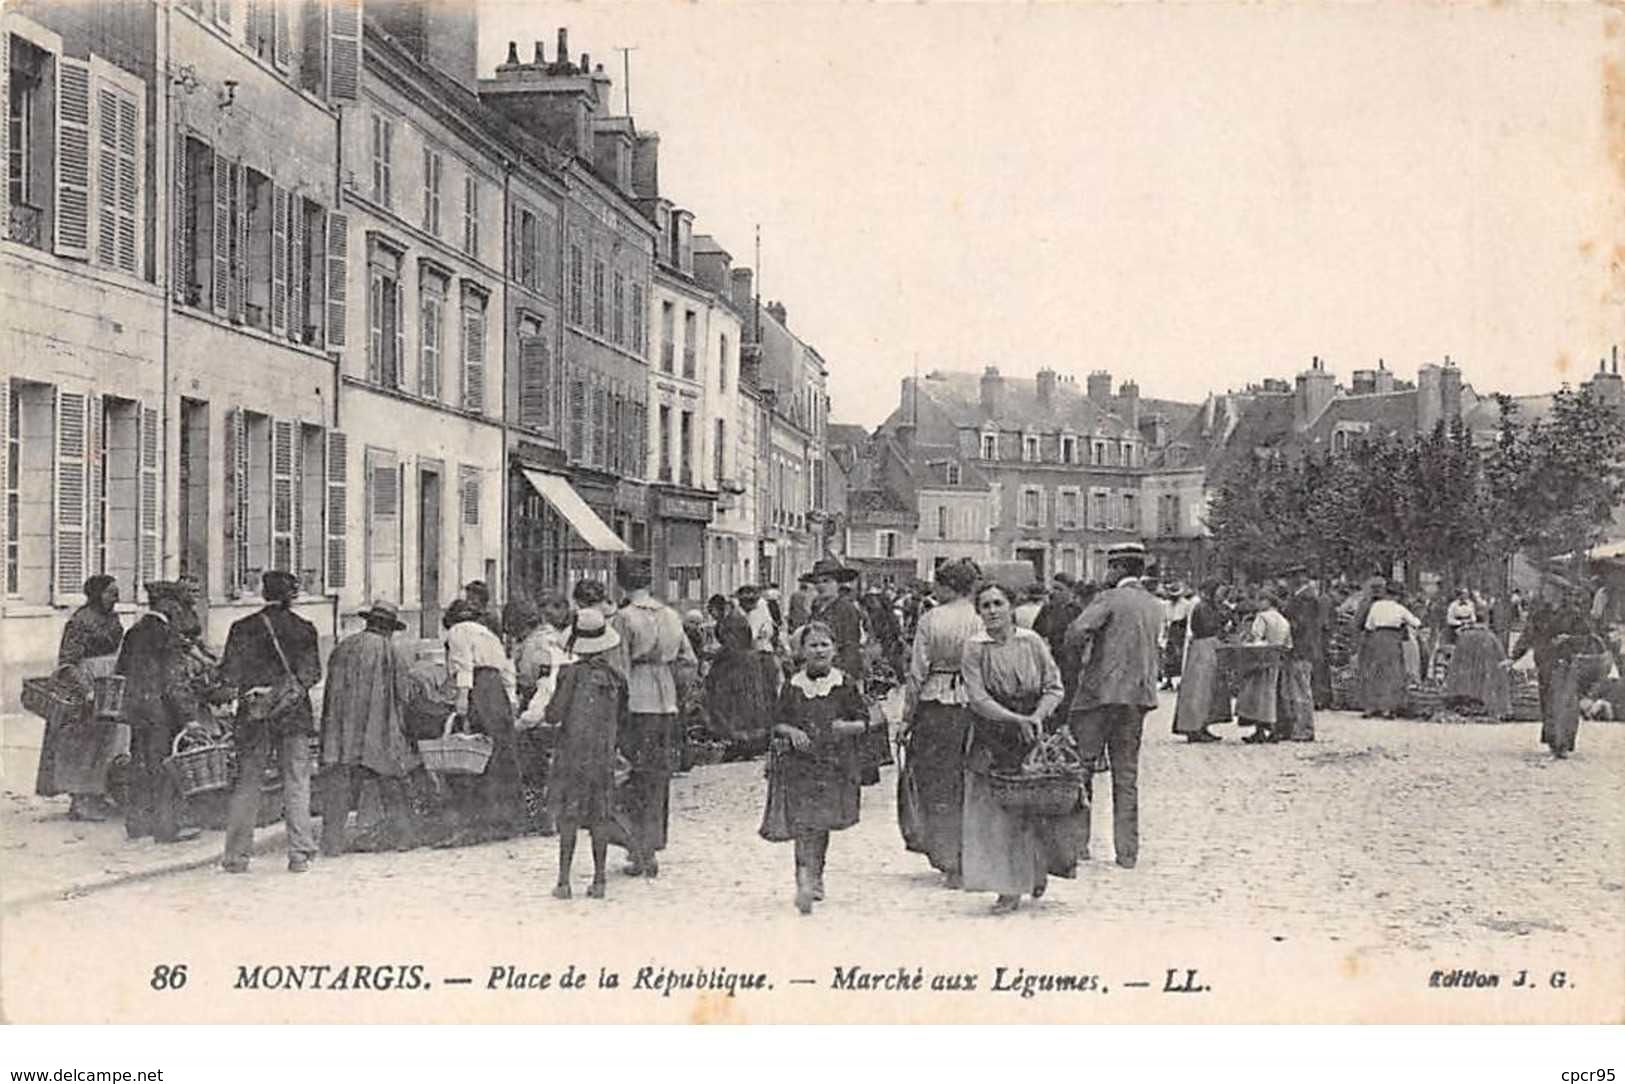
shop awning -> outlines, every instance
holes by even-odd
[[[585,502],[564,477],[537,470],[524,470],[523,474],[531,485],[571,526],[578,535],[594,550],[606,553],[629,553],[629,548]]]

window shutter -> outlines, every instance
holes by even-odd
[[[106,550],[103,518],[106,487],[107,438],[105,430],[105,410],[102,397],[93,393],[88,397],[89,436],[86,448],[87,506],[86,521],[86,552],[85,571],[87,575],[106,572]]]
[[[570,382],[569,427],[570,459],[578,463],[584,462],[586,455],[586,389],[584,380],[577,378]]]
[[[117,95],[118,107],[118,199],[116,209],[118,224],[117,264],[120,270],[132,275],[142,275],[142,226],[144,202],[141,196],[141,184],[144,177],[142,147],[144,101],[121,89]]]
[[[0,235],[9,236],[10,210],[9,196],[10,126],[9,122],[0,126],[0,162],[7,163],[6,184],[0,184]],[[10,35],[0,30],[0,86],[8,89],[8,114],[10,79],[9,75]],[[4,532],[4,512],[0,510],[0,546],[9,537]],[[0,418],[0,443],[4,443],[4,421]],[[0,557],[0,575],[3,575],[3,557]],[[4,466],[3,453],[0,453],[0,467]],[[0,469],[0,479],[5,477],[4,471]]]
[[[400,474],[394,453],[368,451],[367,456],[367,509],[366,526],[368,542],[367,567],[369,597],[395,600],[398,596],[400,540]]]
[[[303,428],[298,422],[292,422],[293,461],[291,513],[291,526],[293,559],[292,570],[300,579],[302,593],[309,594],[318,593],[315,586],[319,581],[319,575],[313,575],[306,565],[307,553],[304,543],[305,501],[305,476],[306,466]]]
[[[288,327],[288,274],[289,270],[287,225],[289,202],[287,189],[272,185],[271,258],[271,277],[270,316],[273,333],[285,332]]]
[[[336,594],[347,585],[348,552],[347,545],[347,496],[348,486],[347,435],[341,431],[329,430],[326,442],[326,498],[324,516],[324,527],[326,544],[325,561],[325,588],[328,594]]]
[[[418,393],[427,398],[438,398],[440,360],[440,334],[442,329],[441,304],[436,298],[430,296],[430,288],[427,283],[420,283],[419,321],[419,341],[420,351],[418,373]]]
[[[464,526],[478,526],[480,522],[481,470],[476,466],[465,465],[460,467],[460,501],[461,521]]]
[[[239,456],[244,448],[245,438],[243,417],[240,409],[233,409],[227,412],[224,429],[222,522],[223,526],[222,571],[223,595],[234,600],[240,595],[240,567],[237,540],[239,527],[238,508],[238,497],[241,480],[239,468]]]
[[[173,134],[171,174],[170,178],[172,207],[170,225],[173,243],[170,269],[171,289],[176,304],[187,304],[189,299],[189,286],[192,276],[192,225],[189,211],[191,204],[190,180],[188,174],[187,137],[185,127],[178,127]]]
[[[288,420],[273,420],[272,426],[271,471],[271,568],[297,573],[294,557],[294,463],[295,423]]]
[[[289,66],[291,51],[288,6],[289,0],[270,0],[272,23],[272,55],[273,63],[278,70],[286,71]]]
[[[0,480],[9,479],[10,435],[9,431],[11,382],[8,377],[0,374]],[[9,555],[9,501],[0,494],[0,596],[5,595],[8,585],[7,579]],[[0,34],[0,46],[8,46],[9,42]]]
[[[59,391],[57,397],[54,511],[55,515],[55,601],[60,604],[80,595],[87,568],[87,512],[89,500],[88,472],[90,421],[90,397],[84,393]]]
[[[592,408],[592,424],[593,446],[592,459],[593,465],[601,467],[606,463],[608,440],[608,424],[607,413],[608,391],[600,382],[594,389]]]
[[[394,281],[393,289],[395,321],[393,338],[394,360],[394,384],[399,389],[404,389],[407,384],[407,363],[405,330],[407,323],[404,295],[404,282],[400,277]]]
[[[288,308],[287,326],[289,339],[297,343],[306,343],[304,331],[307,320],[306,282],[307,266],[305,255],[307,245],[303,198],[297,195],[290,195],[288,202],[287,304]]]
[[[248,279],[248,232],[249,217],[247,203],[246,167],[240,162],[231,164],[231,239],[232,245],[230,315],[235,322],[245,321]]]
[[[55,252],[61,256],[88,259],[90,242],[91,134],[91,76],[89,63],[64,56],[58,58]]]
[[[348,215],[331,210],[326,217],[326,342],[329,347],[343,347],[346,343],[348,251]]]
[[[234,509],[233,516],[235,528],[231,541],[235,551],[236,581],[233,586],[234,598],[245,592],[252,593],[258,590],[257,575],[262,570],[251,567],[250,558],[249,517],[249,498],[250,488],[247,420],[243,411],[237,410],[233,424],[235,428],[234,458],[232,463],[233,483],[227,494]]]
[[[142,407],[140,415],[140,486],[138,494],[139,508],[139,576],[142,583],[150,582],[159,578],[159,477],[161,434],[160,411],[153,407]]]
[[[368,319],[367,362],[367,380],[376,383],[381,382],[383,370],[383,291],[386,283],[377,271],[369,266],[367,270],[367,284],[368,288],[366,308]]]
[[[329,94],[332,99],[358,100],[361,62],[361,0],[333,0],[330,12],[329,33]]]
[[[466,411],[484,412],[485,362],[485,314],[483,309],[468,308],[464,310],[463,363],[463,406]]]
[[[228,313],[231,277],[230,271],[231,229],[231,163],[217,151],[211,151],[212,173],[212,239],[210,299],[212,312],[223,317]]]
[[[96,263],[112,269],[117,266],[118,215],[117,208],[119,191],[118,174],[118,128],[119,98],[117,92],[102,81],[96,86],[96,107],[94,116],[97,135],[96,146],[96,173],[95,198],[97,214],[96,246]]]

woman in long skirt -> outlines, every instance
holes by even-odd
[[[1173,725],[1173,733],[1184,735],[1189,742],[1211,742],[1222,740],[1208,730],[1212,724],[1231,721],[1231,709],[1227,683],[1220,671],[1217,648],[1226,623],[1224,616],[1215,603],[1220,588],[1216,580],[1205,584],[1187,620],[1188,642],[1179,686]]]
[[[1397,586],[1386,586],[1372,603],[1366,614],[1364,622],[1365,637],[1360,651],[1359,666],[1362,712],[1365,717],[1382,716],[1395,717],[1404,705],[1408,677],[1403,646],[1406,638],[1420,628],[1421,621],[1398,600],[1400,592]]]
[[[457,796],[459,830],[437,846],[451,847],[510,838],[517,833],[523,810],[514,717],[517,694],[515,670],[500,640],[482,620],[483,615],[472,604],[458,599],[448,609],[442,623],[447,627],[447,665],[468,732],[488,735],[494,750],[483,774],[471,777],[449,777]]]
[[[1496,635],[1487,627],[1473,623],[1458,628],[1445,682],[1444,697],[1447,704],[1496,719],[1505,718],[1510,712],[1510,681],[1505,662],[1506,656]]]
[[[123,636],[123,628],[115,610],[120,593],[113,577],[99,574],[90,577],[82,587],[87,602],[73,613],[62,631],[57,666],[73,668],[86,696],[82,718],[53,725],[48,722],[42,739],[35,793],[46,797],[70,793],[69,819],[101,821],[113,815],[106,792],[107,772],[115,758],[129,749],[129,732],[127,726],[92,724],[94,677],[112,674]]]
[[[861,796],[859,750],[860,737],[872,729],[869,710],[857,681],[833,665],[836,652],[834,636],[820,621],[807,624],[802,639],[803,667],[786,683],[779,700],[768,772],[768,792],[760,834],[772,842],[793,842],[796,880],[795,905],[805,915],[825,896],[824,873],[831,833],[858,823]]]
[[[1242,726],[1254,726],[1254,732],[1242,740],[1248,743],[1259,743],[1281,739],[1279,714],[1281,677],[1286,653],[1292,646],[1290,624],[1280,612],[1278,599],[1272,591],[1265,591],[1260,595],[1259,608],[1248,624],[1245,642],[1279,648],[1275,658],[1265,663],[1259,663],[1242,677],[1236,700],[1236,712]]]
[[[763,671],[758,658],[765,657],[754,648],[751,628],[745,615],[725,596],[718,594],[709,599],[707,606],[714,623],[718,649],[705,678],[705,696],[710,732],[740,751],[759,752],[766,739],[768,699],[763,688]]]
[[[1088,813],[1081,809],[1056,817],[1003,808],[993,795],[992,772],[1015,770],[1043,731],[1044,722],[1060,704],[1065,690],[1058,669],[1042,636],[1014,625],[1012,596],[1005,587],[993,582],[980,588],[976,604],[986,630],[966,643],[960,666],[973,719],[966,770],[961,886],[967,891],[997,893],[994,914],[1015,912],[1024,894],[1039,899],[1046,890],[1048,873],[1071,878],[1076,872],[1075,822]]]
[[[981,573],[973,561],[962,559],[946,563],[937,571],[934,590],[939,603],[918,622],[907,678],[904,732],[904,765],[898,779],[898,817],[907,850],[926,855],[932,867],[945,875],[947,887],[960,887],[964,795],[965,743],[971,720],[960,669],[966,642],[983,630],[970,596]]]

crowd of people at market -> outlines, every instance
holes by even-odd
[[[47,722],[36,791],[70,797],[69,817],[95,821],[122,815],[128,837],[173,842],[198,834],[193,802],[171,763],[186,740],[228,747],[236,766],[226,789],[223,871],[246,873],[274,779],[286,828],[289,871],[304,872],[318,856],[477,844],[527,834],[558,836],[557,898],[571,898],[577,838],[585,831],[592,851],[591,898],[606,895],[609,848],[625,850],[627,875],[655,879],[670,838],[670,779],[699,761],[766,757],[763,839],[793,844],[796,909],[808,914],[822,898],[831,834],[858,823],[862,792],[894,764],[898,820],[906,850],[923,855],[952,889],[993,894],[1000,914],[1045,894],[1050,876],[1073,877],[1090,852],[1093,775],[1111,773],[1114,862],[1131,870],[1139,860],[1138,757],[1146,714],[1174,689],[1173,732],[1195,745],[1223,740],[1211,727],[1239,722],[1248,744],[1315,740],[1315,712],[1351,698],[1366,717],[1395,717],[1422,682],[1439,685],[1443,703],[1465,715],[1508,717],[1516,668],[1533,659],[1544,742],[1558,758],[1573,752],[1579,717],[1614,716],[1620,693],[1605,591],[1552,579],[1531,603],[1517,589],[1490,597],[1465,587],[1420,598],[1382,577],[1316,579],[1302,566],[1244,584],[1159,581],[1141,545],[1112,550],[1105,582],[1007,583],[966,558],[941,564],[930,585],[857,584],[860,573],[826,556],[788,594],[750,584],[682,615],[653,596],[647,559],[621,558],[612,582],[582,578],[569,593],[495,605],[484,583],[472,583],[445,609],[441,642],[414,656],[395,606],[376,601],[322,663],[316,627],[295,612],[298,581],[285,571],[263,573],[263,608],[233,623],[218,659],[204,648],[194,590],[183,582],[146,583],[147,613],[124,631],[112,578],[93,576],[62,637],[57,678],[85,690],[84,708]],[[1014,800],[1012,784],[1039,754],[1076,764],[1075,785],[1045,806]],[[475,734],[485,756],[476,770],[429,770],[424,749],[461,740]],[[122,678],[120,725],[94,719],[96,678]],[[900,689],[901,724],[893,724],[882,706]]]

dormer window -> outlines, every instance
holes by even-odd
[[[1106,442],[1102,440],[1094,440],[1091,446],[1091,465],[1096,466],[1102,466],[1106,465]]]
[[[946,464],[945,476],[947,485],[957,485],[961,484],[961,466],[956,462],[951,461]]]
[[[1135,465],[1135,448],[1133,442],[1124,442],[1121,449],[1122,461],[1122,465],[1126,467],[1131,467]]]
[[[981,437],[981,458],[985,460],[995,460],[998,456],[998,438],[996,432],[982,432]]]
[[[1040,443],[1039,436],[1031,434],[1023,434],[1023,462],[1039,462],[1041,458]]]
[[[1061,435],[1060,440],[1061,461],[1065,464],[1071,465],[1079,462],[1077,451],[1077,438],[1072,435]]]

